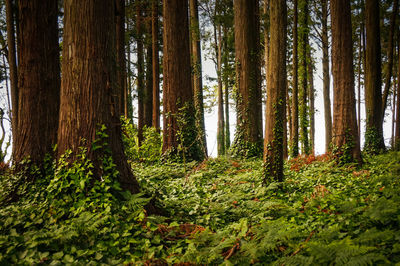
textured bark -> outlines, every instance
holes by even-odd
[[[323,0],[322,3],[322,33],[321,31],[322,41],[323,57],[322,61],[323,67],[323,92],[324,108],[325,130],[325,152],[328,152],[330,150],[330,146],[332,139],[332,116],[331,111],[330,88],[330,77],[329,54],[329,49],[328,26],[328,0]]]
[[[25,1],[21,0],[18,2],[19,12],[19,33],[18,38],[19,52],[18,81],[19,86],[18,105],[18,121],[13,148],[14,161],[18,164],[26,157],[30,157],[32,163],[39,164],[43,161],[45,154],[52,152],[52,147],[56,142],[59,109],[60,85],[60,68],[58,38],[57,17],[58,10],[56,1],[46,0],[39,0]]]
[[[397,83],[398,81],[397,88],[397,96],[396,115],[395,136],[395,148],[398,152],[400,149],[400,41],[398,41],[398,68]],[[400,32],[398,32],[398,40],[400,40]]]
[[[11,0],[5,0],[6,8],[6,13],[7,35],[8,59],[9,69],[10,73],[11,93],[11,118],[12,130],[15,134],[12,134],[13,138],[13,143],[15,143],[15,138],[17,130],[18,118],[18,94],[19,96],[18,87],[18,75],[16,53],[15,28],[14,25],[14,8],[12,4],[14,2]]]
[[[267,99],[266,120],[264,146],[265,182],[271,181],[271,179],[278,181],[283,181],[283,132],[285,109],[286,80],[287,76],[286,71],[286,23],[287,18],[286,1],[274,0],[270,0],[270,49],[268,65],[267,82]]]
[[[298,0],[294,0],[294,6],[293,29],[293,79],[292,102],[292,128],[291,137],[292,135],[291,142],[291,157],[297,157],[299,154],[299,136],[298,105]]]
[[[192,58],[192,66],[194,102],[196,113],[196,127],[198,135],[198,139],[201,143],[202,149],[204,153],[204,156],[207,156],[207,150],[206,135],[204,118],[203,95],[202,70],[201,55],[200,32],[199,24],[198,7],[198,0],[189,0],[190,8],[190,30]]]
[[[115,86],[115,101],[117,104],[117,109],[120,115],[121,116],[125,115],[125,108],[127,99],[126,98],[126,71],[125,48],[125,0],[116,0],[116,14],[115,18],[116,22],[116,45],[117,53],[116,51],[117,73],[117,86]]]
[[[260,49],[259,32],[259,8],[257,0],[236,0],[234,3],[235,43],[236,61],[236,75],[238,92],[237,111],[237,127],[235,139],[233,145],[237,151],[237,155],[248,157],[261,155],[262,151],[261,147],[262,139],[262,112],[261,89]]]
[[[138,107],[138,140],[140,147],[143,140],[144,113],[144,85],[145,87],[144,80],[144,59],[143,36],[143,25],[142,5],[141,1],[136,1],[136,25],[137,59],[137,85]]]
[[[332,63],[334,90],[333,117],[333,145],[338,148],[339,155],[343,160],[362,162],[360,148],[356,117],[354,87],[354,76],[353,61],[351,19],[350,2],[345,0],[330,1],[331,12],[332,34]]]
[[[387,54],[388,61],[387,66],[385,73],[385,85],[383,93],[382,100],[381,109],[382,107],[381,116],[381,124],[383,124],[385,112],[387,105],[388,97],[390,92],[391,82],[393,70],[393,65],[394,43],[394,36],[395,32],[396,20],[398,13],[398,5],[399,0],[394,0],[390,22],[389,39],[388,41]],[[378,8],[379,6],[379,1],[377,0],[375,1],[378,2]]]
[[[152,127],[153,114],[152,116],[153,108],[153,75],[152,71],[153,71],[152,48],[152,27],[151,20],[146,20],[146,36],[145,40],[146,58],[146,84],[145,82],[143,105],[144,105],[143,114],[144,126],[148,127]]]
[[[125,156],[121,135],[121,128],[119,120],[119,114],[116,104],[113,100],[113,94],[115,90],[116,75],[115,40],[116,36],[114,19],[115,13],[114,2],[106,0],[64,0],[64,29],[62,70],[61,101],[58,141],[58,152],[60,157],[67,149],[71,149],[74,155],[78,152],[80,145],[87,148],[88,158],[94,162],[94,172],[100,179],[101,173],[100,165],[102,154],[92,149],[92,144],[96,137],[96,132],[100,125],[105,125],[108,138],[107,142],[114,162],[119,173],[119,178],[122,188],[134,193],[139,192],[139,186],[130,169]]]
[[[225,155],[226,151],[225,146],[225,130],[224,111],[223,92],[222,69],[222,33],[220,25],[215,25],[214,29],[215,38],[215,42],[217,58],[217,73],[218,79],[217,77],[218,83],[218,117],[217,138],[218,156]],[[217,11],[217,6],[216,9]]]
[[[159,130],[160,130],[160,91],[159,56],[158,31],[159,33],[158,18],[158,13],[159,7],[158,9],[159,0],[153,0],[152,3],[152,62],[153,72],[152,70],[153,76],[153,109],[152,113],[153,115],[152,122],[152,126]]]
[[[227,153],[230,147],[230,124],[229,119],[230,121],[229,108],[229,81],[228,76],[225,72],[224,79],[224,95],[225,103],[224,101],[225,111],[225,148]],[[228,56],[228,31],[226,27],[223,27],[224,43],[225,54],[224,57],[224,67],[227,68],[229,67]]]
[[[193,100],[193,95],[191,79],[188,12],[188,6],[186,1],[174,0],[163,0],[163,15],[164,19],[163,36],[164,43],[163,50],[164,87],[163,92],[163,154],[176,154],[180,153],[178,146],[184,149],[184,159],[195,160],[201,160],[205,156],[201,153],[199,143],[197,139],[197,134],[195,124],[195,112]]]
[[[395,146],[395,121],[396,117],[395,116],[397,104],[396,102],[397,92],[397,84],[395,80],[394,82],[393,94],[392,103],[392,119],[391,136],[391,144],[392,150]]]
[[[366,0],[366,63],[365,76],[365,95],[366,117],[365,149],[370,152],[375,153],[384,149],[382,122],[381,77],[381,55],[380,36],[379,13],[379,4],[378,0]]]
[[[358,94],[357,103],[357,117],[358,131],[358,135],[361,136],[361,79],[362,71],[361,66],[362,68],[363,48],[363,46],[362,35],[363,37],[362,30],[363,26],[360,30],[358,53],[359,53],[358,64],[358,72],[357,79],[358,77],[357,84],[357,96]]]
[[[308,114],[309,112],[310,133],[310,144],[311,154],[315,154],[315,98],[314,77],[314,66],[313,59],[311,54],[311,50],[310,48],[307,54],[308,56],[308,84],[309,92],[308,90],[309,100],[309,107]]]

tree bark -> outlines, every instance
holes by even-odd
[[[264,156],[265,178],[265,183],[274,180],[279,182],[283,181],[283,132],[285,108],[285,104],[286,80],[287,76],[286,71],[286,22],[287,16],[286,1],[274,0],[270,0],[270,49],[268,65],[267,82],[267,99],[266,120],[264,146]]]
[[[395,150],[399,151],[400,149],[400,41],[398,41],[398,76],[397,80],[398,84],[397,85],[397,95],[396,116],[395,135]],[[400,30],[398,33],[398,40],[400,40]]]
[[[158,10],[159,0],[153,0],[152,3],[152,62],[153,72],[152,70],[153,76],[153,111],[152,126],[156,128],[159,132],[160,128],[160,91],[159,56],[158,31],[159,33],[158,20]]]
[[[365,141],[365,150],[372,153],[378,153],[385,148],[383,137],[382,121],[381,78],[381,48],[380,44],[379,3],[377,0],[366,0],[366,54],[365,85],[366,126]]]
[[[152,127],[153,115],[152,116],[153,108],[153,75],[152,71],[153,71],[152,48],[152,23],[149,18],[146,22],[146,36],[145,40],[146,52],[147,56],[146,57],[146,80],[144,94],[144,108],[143,112],[144,126],[148,127]]]
[[[18,2],[19,14],[19,33],[18,38],[19,52],[18,81],[19,86],[18,95],[18,118],[13,147],[14,163],[19,164],[24,158],[29,157],[32,163],[37,164],[41,164],[46,153],[52,153],[52,146],[56,143],[59,112],[60,86],[60,69],[58,37],[57,18],[58,10],[56,1],[46,0],[37,0],[25,1],[21,0]]]
[[[132,173],[126,159],[122,142],[120,121],[116,103],[112,101],[116,83],[115,51],[115,40],[116,36],[114,19],[115,13],[114,2],[106,0],[88,0],[84,1],[76,0],[64,0],[64,29],[62,70],[61,101],[58,141],[58,153],[60,157],[66,150],[71,149],[73,154],[77,154],[81,146],[87,148],[87,154],[94,164],[95,175],[100,178],[102,171],[100,167],[102,155],[98,150],[93,150],[92,145],[96,137],[96,132],[100,125],[105,125],[108,145],[114,162],[119,173],[119,178],[122,188],[134,193],[139,192],[139,185]]]
[[[334,99],[333,108],[334,112],[333,119],[333,144],[338,149],[337,154],[342,161],[355,161],[361,164],[362,163],[358,133],[356,117],[354,87],[354,78],[352,40],[352,35],[350,2],[345,0],[330,1],[331,12],[332,32],[332,64],[334,88]]]
[[[201,160],[205,157],[201,151],[198,139],[198,132],[196,132],[195,119],[195,110],[193,100],[193,93],[191,79],[189,36],[188,7],[187,1],[173,0],[163,0],[163,15],[164,19],[163,38],[164,42],[163,51],[164,86],[163,91],[163,104],[164,108],[163,113],[163,150],[164,156],[173,156],[182,154],[183,160]]]
[[[144,113],[144,86],[145,88],[144,79],[144,59],[143,36],[143,25],[142,4],[140,0],[135,2],[136,6],[136,35],[137,41],[136,39],[137,45],[137,85],[138,107],[138,142],[140,147],[143,140]]]
[[[234,3],[235,43],[236,61],[236,75],[238,92],[237,107],[237,127],[235,139],[233,145],[238,156],[247,157],[259,156],[262,152],[261,146],[262,140],[262,112],[261,89],[260,49],[259,32],[259,8],[257,0],[236,0]]]
[[[217,92],[218,98],[218,120],[217,135],[217,139],[218,155],[221,156],[226,154],[225,143],[225,132],[224,109],[223,93],[222,72],[222,36],[221,25],[215,25],[214,28],[215,42],[217,59],[218,93]],[[217,5],[215,8],[217,9]]]
[[[228,74],[226,73],[223,75],[224,79],[224,83],[225,111],[225,149],[227,153],[230,147],[230,126],[229,117],[230,119],[229,110],[229,83]],[[225,54],[223,58],[224,58],[224,65],[225,69],[228,69],[229,65],[228,58],[229,51],[228,53],[228,31],[226,27],[223,27],[224,42],[224,46]]]
[[[125,115],[125,107],[127,99],[126,98],[126,71],[125,48],[125,0],[116,0],[116,17],[115,15],[116,23],[116,45],[117,53],[116,51],[117,73],[117,84],[115,94],[115,101],[117,104],[117,109],[121,116]]]
[[[314,77],[314,64],[313,59],[311,53],[311,49],[309,49],[307,53],[308,57],[308,73],[309,93],[308,91],[309,99],[309,108],[308,113],[309,111],[310,135],[310,142],[311,154],[315,155],[315,98]]]
[[[382,98],[381,111],[381,123],[383,124],[384,120],[385,112],[387,105],[388,97],[390,92],[391,82],[393,70],[393,65],[394,43],[394,36],[395,32],[396,20],[398,12],[398,4],[399,0],[394,0],[390,22],[389,39],[388,41],[387,54],[388,61],[387,66],[385,73],[385,85]],[[379,6],[379,1],[375,0],[378,2],[378,8]]]
[[[292,130],[291,137],[292,135],[291,144],[291,157],[297,157],[299,154],[299,136],[298,105],[298,0],[294,0],[294,6],[293,29],[293,79],[292,102]]]
[[[204,117],[203,96],[202,70],[201,55],[200,32],[199,24],[198,7],[198,0],[189,0],[190,8],[190,33],[192,57],[193,79],[193,86],[194,102],[196,113],[196,126],[198,134],[198,140],[200,141],[203,152],[205,157],[207,157],[207,147],[205,127]]]
[[[18,75],[16,53],[15,28],[14,27],[14,9],[12,0],[6,0],[6,21],[7,31],[8,61],[10,74],[11,96],[11,120],[13,135],[12,133],[13,138],[13,142],[15,145],[16,140],[15,138],[17,130],[18,120],[18,101],[19,103],[18,96],[19,95],[18,88]]]
[[[329,54],[329,49],[328,26],[328,0],[322,0],[322,30],[321,34],[322,38],[323,58],[322,60],[323,66],[323,90],[324,108],[325,130],[325,152],[330,151],[330,146],[332,139],[332,116],[331,111],[330,88],[330,77]]]

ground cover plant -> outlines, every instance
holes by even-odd
[[[210,159],[201,163],[132,163],[132,167],[143,189],[143,194],[132,195],[121,191],[116,180],[117,173],[110,158],[104,157],[103,164],[104,173],[101,180],[92,179],[91,162],[86,159],[82,150],[82,155],[73,163],[63,160],[57,165],[48,159],[45,175],[33,184],[26,182],[18,189],[19,201],[7,202],[10,189],[21,177],[6,172],[1,175],[0,242],[0,264],[97,265],[101,264],[114,265],[126,264],[141,265],[324,265],[375,265],[400,263],[400,153],[393,152],[383,155],[365,158],[364,166],[360,168],[352,164],[338,165],[327,156],[300,157],[285,164],[285,182],[263,184],[262,160],[235,160],[224,158]],[[165,210],[164,216],[149,216],[143,208],[150,199],[148,195],[153,195],[159,207]]]

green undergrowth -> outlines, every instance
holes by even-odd
[[[72,264],[77,265],[122,264],[145,265],[354,265],[400,265],[400,153],[392,153],[366,158],[363,168],[350,164],[339,166],[325,157],[301,157],[286,164],[285,182],[263,185],[262,160],[233,160],[222,158],[187,164],[167,163],[161,164],[135,163],[131,165],[143,189],[143,194],[131,195],[120,191],[111,162],[105,160],[104,166],[107,170],[101,180],[94,181],[90,177],[90,162],[83,157],[75,163],[62,166],[52,165],[46,176],[35,183],[23,186],[19,201],[0,206],[0,264],[46,264],[57,265]],[[165,217],[147,215],[143,208],[148,201],[144,194],[154,196],[158,205],[167,211]],[[8,188],[16,177],[5,175],[1,177],[0,199],[4,200]]]

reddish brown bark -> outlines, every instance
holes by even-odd
[[[125,0],[116,0],[116,17],[115,15],[116,23],[116,45],[117,53],[116,51],[117,73],[117,84],[115,92],[115,101],[117,104],[117,109],[121,116],[125,115],[125,107],[127,99],[126,98],[126,71],[125,48]]]
[[[113,100],[113,94],[115,90],[116,79],[115,54],[115,15],[114,2],[106,0],[88,0],[84,1],[76,0],[64,0],[64,29],[62,69],[61,102],[58,138],[58,155],[62,155],[67,149],[72,149],[73,155],[77,153],[80,146],[87,147],[88,158],[93,161],[96,175],[101,177],[101,153],[92,149],[92,144],[96,137],[96,133],[100,125],[105,125],[108,145],[114,162],[119,173],[119,178],[122,188],[134,193],[139,192],[139,186],[131,171],[124,154],[124,149],[121,137],[121,129],[117,107]]]
[[[332,64],[334,88],[333,119],[333,144],[337,147],[339,152],[343,155],[342,159],[353,161],[362,162],[360,148],[356,117],[354,87],[354,76],[353,61],[351,19],[350,2],[345,0],[330,1],[332,28]]]
[[[13,147],[14,162],[19,163],[26,157],[30,157],[32,163],[40,164],[44,158],[45,154],[52,152],[52,147],[56,142],[59,108],[60,82],[59,48],[58,43],[57,14],[58,13],[57,2],[49,0],[40,0],[24,1],[20,0],[18,3],[19,13],[19,33],[18,37],[19,53],[18,80],[19,87],[18,118]]]

